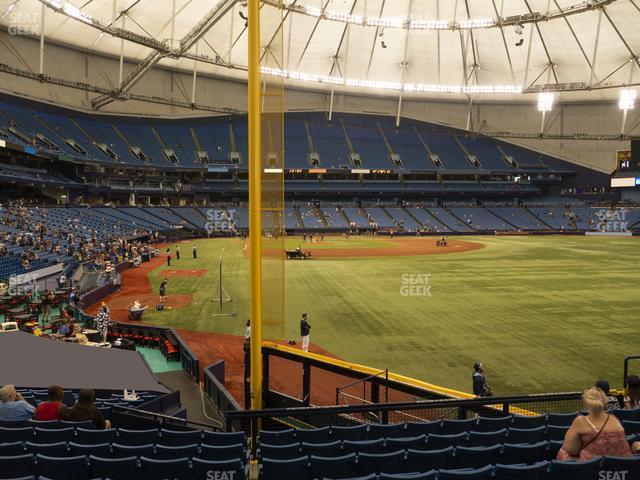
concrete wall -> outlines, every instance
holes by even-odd
[[[102,56],[61,45],[46,43],[44,73],[50,76],[112,89],[118,84],[119,64],[117,58]],[[572,103],[560,101],[547,118],[548,132],[554,134],[618,134],[621,126],[621,114],[615,103]],[[615,169],[615,151],[629,148],[629,141],[604,141],[515,139],[511,142],[608,173]],[[540,115],[536,107],[536,96],[524,97],[527,103],[477,103],[473,109],[473,129],[482,132],[504,131],[537,134],[540,127]],[[92,111],[90,100],[97,94],[72,88],[44,83],[0,72],[0,90],[39,100],[86,111]],[[418,98],[405,98],[401,114],[405,117],[448,125],[465,129],[468,122],[468,106],[465,102],[429,100]],[[157,67],[152,70],[132,89],[133,93],[190,102],[192,75],[187,71],[178,71]],[[196,103],[217,107],[230,107],[246,111],[246,86],[245,82],[200,76],[197,83]],[[23,70],[38,73],[39,43],[33,38],[12,36],[0,31],[0,63]],[[396,98],[375,95],[365,91],[366,95],[336,94],[334,98],[334,111],[396,115],[398,103]],[[114,102],[100,109],[101,113],[159,116],[209,116],[213,113],[183,108],[129,100]],[[330,95],[325,91],[288,88],[285,102],[288,111],[320,111],[329,109]],[[630,132],[640,135],[640,129],[635,124],[640,115],[632,111],[627,125],[635,127]],[[134,64],[126,61],[124,71],[125,77]]]

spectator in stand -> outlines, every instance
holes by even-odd
[[[607,398],[604,392],[600,388],[592,387],[584,392],[582,396],[584,409],[588,414],[577,416],[565,435],[564,443],[557,455],[557,460],[566,460],[585,461],[602,456],[633,457],[632,451],[626,438],[624,428],[616,417],[606,412]]]
[[[475,396],[482,397],[489,397],[493,395],[492,389],[487,385],[486,378],[484,371],[484,366],[482,362],[476,362],[474,365],[474,371],[472,375],[473,393]]]
[[[74,287],[71,292],[69,298],[69,303],[72,308],[77,308],[77,306],[79,295],[77,289]]]
[[[44,325],[48,322],[51,315],[52,307],[52,303],[55,298],[54,293],[48,290],[44,292],[42,299],[42,311],[43,313],[42,318]]]
[[[6,385],[0,389],[0,420],[5,421],[26,421],[32,418],[35,411],[35,407],[26,401],[19,392],[18,393],[13,385]]]
[[[34,419],[40,421],[44,421],[61,420],[65,415],[67,408],[62,402],[64,394],[63,388],[59,385],[53,385],[48,388],[48,400],[40,403],[36,409]]]
[[[595,382],[595,387],[601,389],[605,394],[607,401],[606,410],[608,411],[621,408],[617,396],[611,395],[610,390],[610,383],[606,380],[599,380]]]
[[[105,420],[102,414],[95,405],[95,392],[91,389],[82,389],[79,393],[77,402],[72,408],[68,410],[65,416],[65,420],[77,422],[86,421],[92,421],[97,430],[102,430],[111,428],[110,420]]]
[[[627,377],[627,394],[624,398],[624,407],[627,409],[632,409],[640,407],[640,377],[637,375],[631,375]]]

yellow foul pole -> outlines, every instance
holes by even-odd
[[[262,333],[262,278],[261,259],[262,203],[261,180],[261,116],[260,93],[260,11],[259,0],[249,0],[248,5],[248,120],[249,144],[249,210],[250,242],[250,315],[251,325],[250,348],[250,364],[251,410],[262,409],[262,359],[261,355]]]

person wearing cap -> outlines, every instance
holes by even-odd
[[[629,409],[634,409],[640,407],[640,377],[637,375],[631,375],[627,377],[627,392],[624,398],[624,408]]]
[[[308,321],[309,317],[307,313],[303,313],[300,322],[300,328],[302,343],[302,350],[308,353],[309,345],[309,339],[311,326]]]
[[[482,362],[476,362],[474,365],[474,371],[472,375],[473,390],[473,394],[478,397],[483,397],[492,396],[492,392],[490,388],[487,384],[486,379],[484,372],[484,367]]]
[[[597,380],[595,383],[595,387],[603,391],[607,399],[607,403],[605,409],[608,411],[620,408],[620,403],[615,395],[611,395],[610,390],[610,383],[606,380]]]

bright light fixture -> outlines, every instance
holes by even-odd
[[[357,79],[353,79],[294,71],[282,70],[277,68],[262,66],[260,72],[266,75],[275,76],[289,79],[360,88],[369,88],[373,89],[423,93],[455,93],[482,94],[518,94],[522,93],[522,87],[518,85],[471,85],[469,86],[433,84],[403,84],[399,82],[381,81]]]
[[[634,107],[637,94],[636,90],[626,89],[620,90],[619,105],[620,110],[632,110]]]
[[[541,92],[538,96],[538,111],[543,112],[548,112],[552,110],[555,99],[555,94],[548,92]]]

